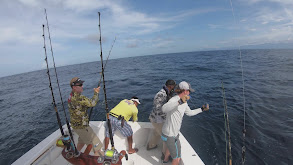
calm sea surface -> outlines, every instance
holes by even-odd
[[[106,68],[105,75],[109,107],[113,108],[120,100],[136,95],[140,98],[142,103],[139,107],[139,121],[147,122],[152,106],[153,97],[160,90],[167,79],[174,79],[177,83],[184,80],[190,83],[196,91],[192,93],[189,105],[192,109],[199,107],[205,103],[210,103],[210,111],[191,117],[185,115],[181,131],[201,158],[207,164],[226,164],[226,150],[224,110],[221,84],[222,80],[225,88],[231,133],[233,164],[241,164],[242,131],[244,122],[244,114],[242,88],[241,69],[238,51],[206,51],[199,52],[180,53],[137,57],[109,60]],[[246,136],[246,164],[264,164],[277,165],[293,164],[293,59],[293,50],[243,50],[242,55],[245,86]],[[55,112],[51,103],[52,101],[46,70],[43,70],[0,78],[0,93],[0,164],[4,165],[12,163],[21,156],[53,132],[58,129]],[[92,98],[93,90],[99,82],[100,62],[89,63],[67,66],[57,68],[60,85],[67,112],[67,98],[70,91],[69,81],[73,77],[77,76],[84,80],[84,95]],[[104,104],[101,100],[94,110],[91,120],[105,120]],[[64,117],[53,69],[51,73],[55,95],[63,124],[65,124]],[[100,93],[100,100],[105,99]]]

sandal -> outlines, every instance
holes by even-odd
[[[138,149],[136,148],[134,148],[134,152],[129,152],[128,150],[128,154],[138,153],[136,152],[138,152]]]
[[[155,149],[159,146],[158,145],[154,146],[153,148],[150,148],[148,145],[147,147],[148,152],[150,150]]]

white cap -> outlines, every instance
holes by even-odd
[[[139,99],[130,99],[133,101],[137,102],[139,105],[140,103]]]
[[[192,89],[190,84],[185,81],[183,81],[179,83],[179,89],[189,90],[190,92],[194,92],[194,89]]]

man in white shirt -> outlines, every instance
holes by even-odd
[[[165,153],[165,157],[163,161],[165,163],[169,161],[169,157],[171,154],[172,160],[172,165],[178,165],[180,161],[181,157],[181,146],[179,138],[179,132],[181,127],[182,121],[184,114],[188,115],[189,116],[193,116],[198,114],[209,109],[209,105],[203,105],[202,108],[198,108],[193,110],[191,110],[187,103],[187,100],[189,100],[190,96],[189,97],[190,92],[194,92],[189,83],[183,81],[179,83],[178,87],[175,91],[178,95],[175,96],[170,99],[167,103],[163,105],[162,110],[163,112],[167,114],[165,123],[164,124],[162,130],[162,140],[166,143],[167,147],[167,149]]]

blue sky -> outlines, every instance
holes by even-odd
[[[222,49],[250,48],[266,47],[283,48],[292,48],[293,44],[293,0],[215,0],[211,1],[203,0],[131,0],[34,0],[0,0],[0,53],[1,57],[0,68],[0,77],[20,73],[41,69],[45,68],[42,32],[42,24],[46,24],[44,12],[45,7],[47,10],[56,66],[60,66],[95,61],[99,60],[100,49],[98,41],[99,33],[97,12],[101,11],[101,19],[103,54],[108,55],[111,46],[115,37],[117,38],[111,54],[110,58],[118,58],[167,53]],[[48,38],[46,38],[48,55],[51,55]],[[231,4],[232,2],[235,18],[235,22],[232,11]]]

